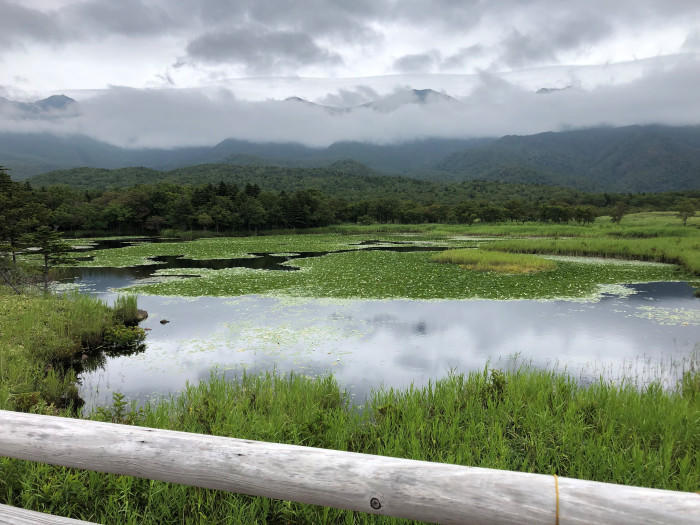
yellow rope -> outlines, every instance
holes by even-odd
[[[553,475],[555,483],[556,504],[555,517],[555,525],[559,525],[559,490],[558,477],[557,475]]]

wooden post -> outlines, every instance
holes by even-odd
[[[623,524],[700,523],[700,496],[696,494],[609,484],[543,475],[460,466],[314,448],[262,442],[65,418],[0,411],[0,455],[76,468],[134,476],[189,485],[419,520],[445,523],[504,524],[524,523],[571,524],[606,523]]]

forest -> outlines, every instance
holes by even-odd
[[[345,163],[329,168],[295,168],[206,165],[166,172],[136,168],[116,170],[78,169],[14,183],[5,169],[2,176],[2,239],[14,247],[23,234],[30,233],[41,223],[73,236],[101,234],[157,234],[165,230],[198,230],[219,233],[249,233],[264,230],[308,228],[344,223],[442,223],[465,224],[511,221],[515,222],[536,221],[555,223],[591,223],[596,216],[609,215],[615,220],[632,211],[697,209],[700,191],[631,194],[589,193],[551,186],[478,181],[439,183],[406,178],[368,175],[358,163]]]

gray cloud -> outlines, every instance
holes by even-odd
[[[189,145],[211,145],[227,137],[266,142],[290,141],[319,146],[343,140],[389,143],[428,137],[461,137],[535,133],[544,131],[601,125],[622,125],[656,123],[675,125],[700,125],[700,109],[695,92],[687,87],[700,84],[700,63],[696,58],[678,59],[676,67],[649,67],[647,75],[628,83],[586,90],[576,87],[539,96],[532,90],[518,87],[499,76],[483,73],[476,80],[477,86],[458,103],[438,97],[429,98],[425,104],[404,104],[388,112],[375,111],[370,108],[357,108],[349,112],[334,114],[312,105],[278,101],[251,102],[237,99],[229,90],[173,89],[146,90],[115,87],[99,93],[92,98],[80,101],[80,111],[69,118],[56,118],[42,121],[16,118],[7,113],[0,115],[0,131],[40,131],[65,134],[81,133],[122,146],[139,147],[169,147]],[[335,93],[338,100],[352,98],[351,91]],[[365,87],[354,90],[356,94],[370,93]]]
[[[630,31],[656,30],[674,23],[686,27],[700,16],[700,3],[696,0],[615,0],[583,0],[563,2],[559,0],[502,0],[496,3],[477,0],[338,0],[161,0],[82,0],[51,10],[31,8],[21,0],[0,0],[0,52],[11,52],[11,48],[35,42],[50,44],[107,39],[113,36],[151,38],[167,35],[176,37],[189,52],[189,65],[196,65],[196,61],[245,64],[251,72],[280,75],[303,65],[336,66],[349,56],[361,56],[372,66],[379,50],[391,55],[388,27],[399,28],[408,42],[413,29],[439,31],[444,60],[430,52],[417,52],[397,59],[393,65],[397,71],[461,70],[484,53],[493,52],[496,65],[515,67],[558,62],[562,53],[568,51],[584,51],[592,45]],[[496,41],[478,42],[485,27]],[[186,50],[182,50],[168,61],[181,63]],[[689,37],[685,49],[694,49],[697,37]]]
[[[27,8],[7,0],[0,0],[0,46],[7,48],[23,43],[20,38],[44,42],[54,42],[65,38],[65,34],[55,23],[50,15],[36,10]]]
[[[685,40],[683,45],[683,49],[689,51],[700,51],[700,28],[688,34]]]
[[[475,44],[470,46],[461,48],[459,51],[445,58],[440,65],[441,69],[452,69],[461,68],[467,66],[470,60],[483,56],[485,52],[484,46],[479,44]]]
[[[166,32],[176,27],[180,27],[183,21],[171,16],[165,6],[149,5],[140,0],[98,1],[92,0],[66,6],[57,13],[61,24],[65,27],[70,28],[74,37],[82,33],[86,37],[96,37],[101,31],[107,35],[114,34],[132,36]]]
[[[236,63],[245,64],[248,70],[256,73],[297,67],[312,64],[340,64],[342,60],[339,55],[320,47],[306,34],[288,31],[267,32],[263,29],[257,30],[242,28],[235,31],[224,33],[209,33],[198,38],[188,44],[187,51],[190,57],[208,62],[219,63]]]
[[[439,53],[435,51],[425,53],[405,55],[396,60],[393,65],[393,69],[403,72],[430,72],[438,61],[439,59]]]
[[[535,31],[525,33],[515,30],[501,42],[501,54],[498,60],[502,64],[513,67],[521,67],[544,62],[555,62],[559,52],[580,48],[597,42],[613,34],[613,29],[608,22],[598,16],[591,16],[584,18],[579,18],[575,16],[569,16],[564,20],[549,20],[550,24],[544,28],[539,28]]]

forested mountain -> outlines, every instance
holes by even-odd
[[[620,128],[601,128],[522,136],[507,136],[495,141],[479,144],[449,156],[437,166],[441,169],[467,179],[477,179],[555,184],[595,191],[646,192],[700,188],[700,127],[631,126]]]
[[[83,190],[105,190],[131,187],[140,184],[151,185],[165,183],[185,185],[217,184],[222,181],[240,187],[250,184],[255,184],[265,191],[284,191],[289,192],[313,189],[330,196],[352,200],[386,197],[415,200],[422,202],[457,202],[473,194],[485,199],[498,197],[498,200],[547,194],[548,197],[569,199],[579,191],[563,188],[543,188],[533,185],[472,181],[457,183],[421,180],[407,177],[377,174],[362,164],[351,161],[339,161],[329,166],[312,168],[297,168],[274,166],[239,166],[227,164],[204,164],[168,171],[159,171],[148,168],[125,168],[112,170],[91,168],[78,168],[39,175],[27,180],[35,187],[47,187],[60,184]]]
[[[671,191],[700,188],[700,127],[631,126],[622,128],[599,128],[521,136],[506,136],[499,139],[429,139],[390,145],[344,142],[335,143],[326,148],[312,148],[293,143],[258,143],[229,139],[211,147],[164,149],[124,149],[81,136],[58,137],[45,134],[0,134],[0,161],[9,168],[14,179],[19,180],[55,169],[88,166],[92,168],[120,168],[139,166],[161,170],[171,170],[197,164],[226,164],[256,166],[303,167],[307,168],[328,166],[340,160],[353,160],[380,172],[438,181],[482,180],[559,185],[588,191],[633,192]]]
[[[552,202],[572,205],[583,203],[599,207],[611,206],[621,196],[604,193],[590,193],[570,188],[546,185],[484,181],[434,181],[378,174],[361,164],[351,161],[341,161],[325,167],[311,168],[295,168],[275,166],[238,166],[227,164],[207,164],[167,171],[160,171],[147,168],[125,168],[112,170],[91,168],[79,168],[39,175],[27,180],[35,188],[66,186],[89,193],[132,188],[138,185],[187,186],[217,185],[221,182],[241,188],[253,185],[267,192],[291,192],[315,190],[331,198],[352,201],[379,199],[392,199],[427,204],[437,203],[454,205],[467,201],[502,204],[514,200],[533,203]],[[644,196],[625,196],[630,205],[641,207],[652,204],[663,209],[682,197],[700,198],[700,191],[685,191],[683,195],[669,193]]]

